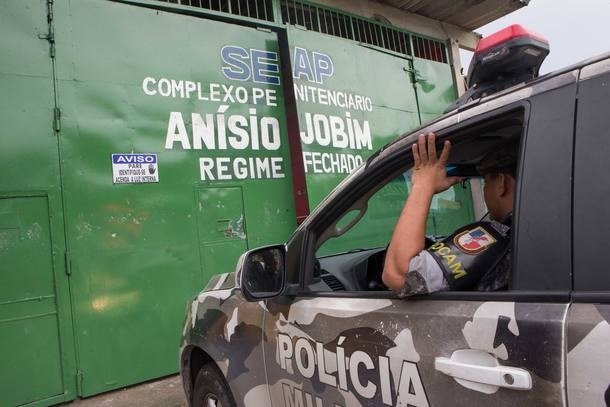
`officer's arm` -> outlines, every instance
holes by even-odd
[[[383,274],[382,278],[385,285],[398,292],[403,286],[409,263],[416,255],[424,249],[425,233],[425,226],[432,198],[434,192],[430,186],[426,185],[414,185],[400,216],[396,226],[387,252]]]
[[[388,249],[382,278],[384,283],[390,288],[399,292],[405,282],[405,276],[408,271],[409,262],[424,249],[425,235],[425,226],[432,198],[435,193],[444,191],[460,180],[458,177],[447,177],[445,167],[449,157],[450,147],[450,142],[446,140],[439,158],[437,158],[435,143],[435,134],[429,133],[427,139],[423,134],[419,136],[418,143],[413,144],[412,149],[414,163],[412,181],[413,187],[397,223]]]

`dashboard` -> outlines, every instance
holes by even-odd
[[[314,277],[309,287],[312,292],[329,291],[389,291],[388,287],[382,282],[382,277],[387,247],[363,249],[318,258],[314,270]],[[444,236],[426,236],[424,247],[429,247]]]
[[[383,283],[381,278],[383,269],[386,251],[385,247],[381,248],[365,249],[329,256],[319,258],[316,263],[313,280],[309,287],[311,291],[387,291],[388,289]]]

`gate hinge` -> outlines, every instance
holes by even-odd
[[[53,12],[53,6],[54,0],[48,0],[46,1],[47,7],[47,19],[49,24],[51,24],[53,20],[54,17]]]
[[[47,16],[48,30],[47,34],[42,34],[38,35],[39,39],[47,40],[49,42],[50,50],[50,56],[52,59],[55,58],[55,45],[54,26],[53,22],[54,18],[53,9],[53,0],[46,0],[47,10]]]
[[[61,111],[59,107],[54,107],[53,111],[54,113],[54,117],[53,128],[55,132],[59,133],[61,129]]]
[[[56,54],[55,47],[55,41],[54,36],[50,36],[52,37],[49,37],[50,49],[50,58],[53,59],[54,59]]]
[[[54,34],[51,29],[52,28],[49,28],[49,32],[46,34],[39,34],[38,37],[39,39],[48,41],[49,42],[50,52],[50,56],[53,60],[55,57],[55,41]]]
[[[83,394],[83,386],[84,374],[81,370],[77,370],[76,377],[77,392],[79,396],[82,396]]]
[[[71,275],[72,274],[71,261],[70,255],[68,250],[66,250],[65,253],[65,271],[67,275]]]

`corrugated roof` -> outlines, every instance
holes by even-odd
[[[393,6],[405,11],[424,16],[436,20],[452,24],[466,29],[471,31],[499,18],[527,5],[530,0],[376,0],[377,2]]]

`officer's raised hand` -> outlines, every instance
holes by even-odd
[[[435,142],[436,137],[434,133],[429,133],[427,137],[420,133],[418,143],[412,144],[412,150],[414,162],[412,181],[414,186],[432,188],[433,193],[442,192],[458,182],[460,177],[447,177],[445,168],[450,154],[451,144],[449,140],[445,140],[440,157],[437,158],[437,154]]]
[[[382,277],[383,281],[389,288],[399,292],[405,283],[405,276],[408,271],[409,262],[424,249],[426,220],[434,194],[445,190],[459,181],[459,177],[447,177],[445,166],[448,160],[451,146],[449,141],[445,142],[440,157],[437,157],[434,133],[429,133],[427,137],[421,134],[417,143],[412,146],[414,162],[412,179],[413,185],[406,203],[398,220],[388,248]]]

